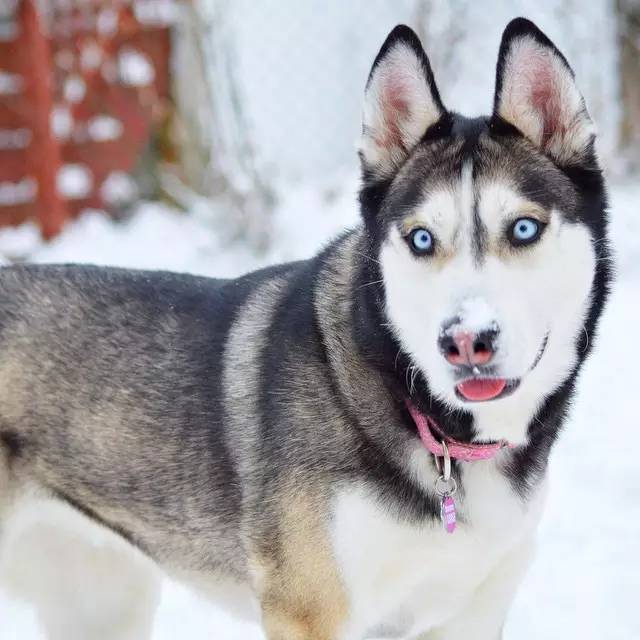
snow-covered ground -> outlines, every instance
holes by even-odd
[[[601,326],[597,350],[584,369],[572,417],[552,457],[550,501],[541,531],[538,555],[512,609],[505,636],[508,640],[531,640],[563,638],[633,640],[640,638],[640,619],[635,608],[640,590],[640,465],[638,461],[639,420],[635,400],[640,344],[634,333],[640,314],[640,216],[636,210],[640,197],[640,180],[615,185],[612,192],[612,230],[620,274]],[[41,245],[33,228],[28,227],[0,232],[0,256],[25,256],[34,261],[80,261],[150,268],[162,268],[225,276],[241,273],[267,262],[308,256],[333,234],[357,220],[354,180],[346,188],[296,189],[288,193],[276,214],[273,250],[259,259],[244,247],[231,245],[217,236],[208,220],[179,213],[155,204],[143,205],[127,223],[114,224],[98,213],[86,214],[49,245]],[[227,615],[173,583],[165,582],[153,640],[188,639],[259,640],[263,637],[258,629],[235,623]],[[44,640],[34,614],[27,605],[0,595],[0,640]]]

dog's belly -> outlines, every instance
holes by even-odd
[[[470,600],[478,588],[498,566],[502,558],[532,533],[540,518],[544,494],[542,489],[526,503],[514,494],[506,481],[491,474],[484,478],[471,471],[477,485],[468,487],[465,499],[465,510],[459,514],[464,520],[454,534],[447,534],[438,521],[422,525],[402,523],[362,489],[354,489],[340,494],[336,502],[332,532],[335,552],[350,603],[350,614],[341,637],[345,640],[366,637],[378,637],[380,628],[385,630],[385,637],[412,637],[441,625],[456,615]]]

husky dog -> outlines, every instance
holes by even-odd
[[[5,526],[19,504],[35,500],[63,503],[121,537],[171,575],[257,603],[267,640],[354,640],[376,636],[452,640],[496,640],[527,562],[544,501],[547,461],[566,414],[580,368],[590,349],[609,283],[605,187],[594,149],[594,128],[567,61],[549,39],[527,20],[517,18],[506,27],[499,53],[493,115],[470,119],[445,109],[419,38],[405,25],[394,28],[376,58],[366,87],[360,156],[362,164],[362,226],[342,236],[311,260],[271,267],[234,280],[78,266],[15,266],[0,270],[0,486]]]

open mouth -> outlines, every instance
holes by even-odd
[[[460,399],[471,402],[481,402],[498,399],[508,396],[516,390],[520,383],[520,379],[490,378],[479,378],[475,377],[464,380],[456,385],[456,394]]]
[[[483,402],[503,398],[511,394],[517,389],[521,382],[521,378],[515,378],[511,379],[492,377],[480,377],[476,376],[465,379],[456,384],[455,390],[458,398],[470,402]],[[531,372],[539,363],[546,349],[549,337],[549,332],[544,337],[534,360],[528,371]]]

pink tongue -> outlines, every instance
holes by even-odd
[[[490,400],[500,395],[506,386],[506,379],[471,379],[457,385],[458,390],[467,400],[477,401]]]

